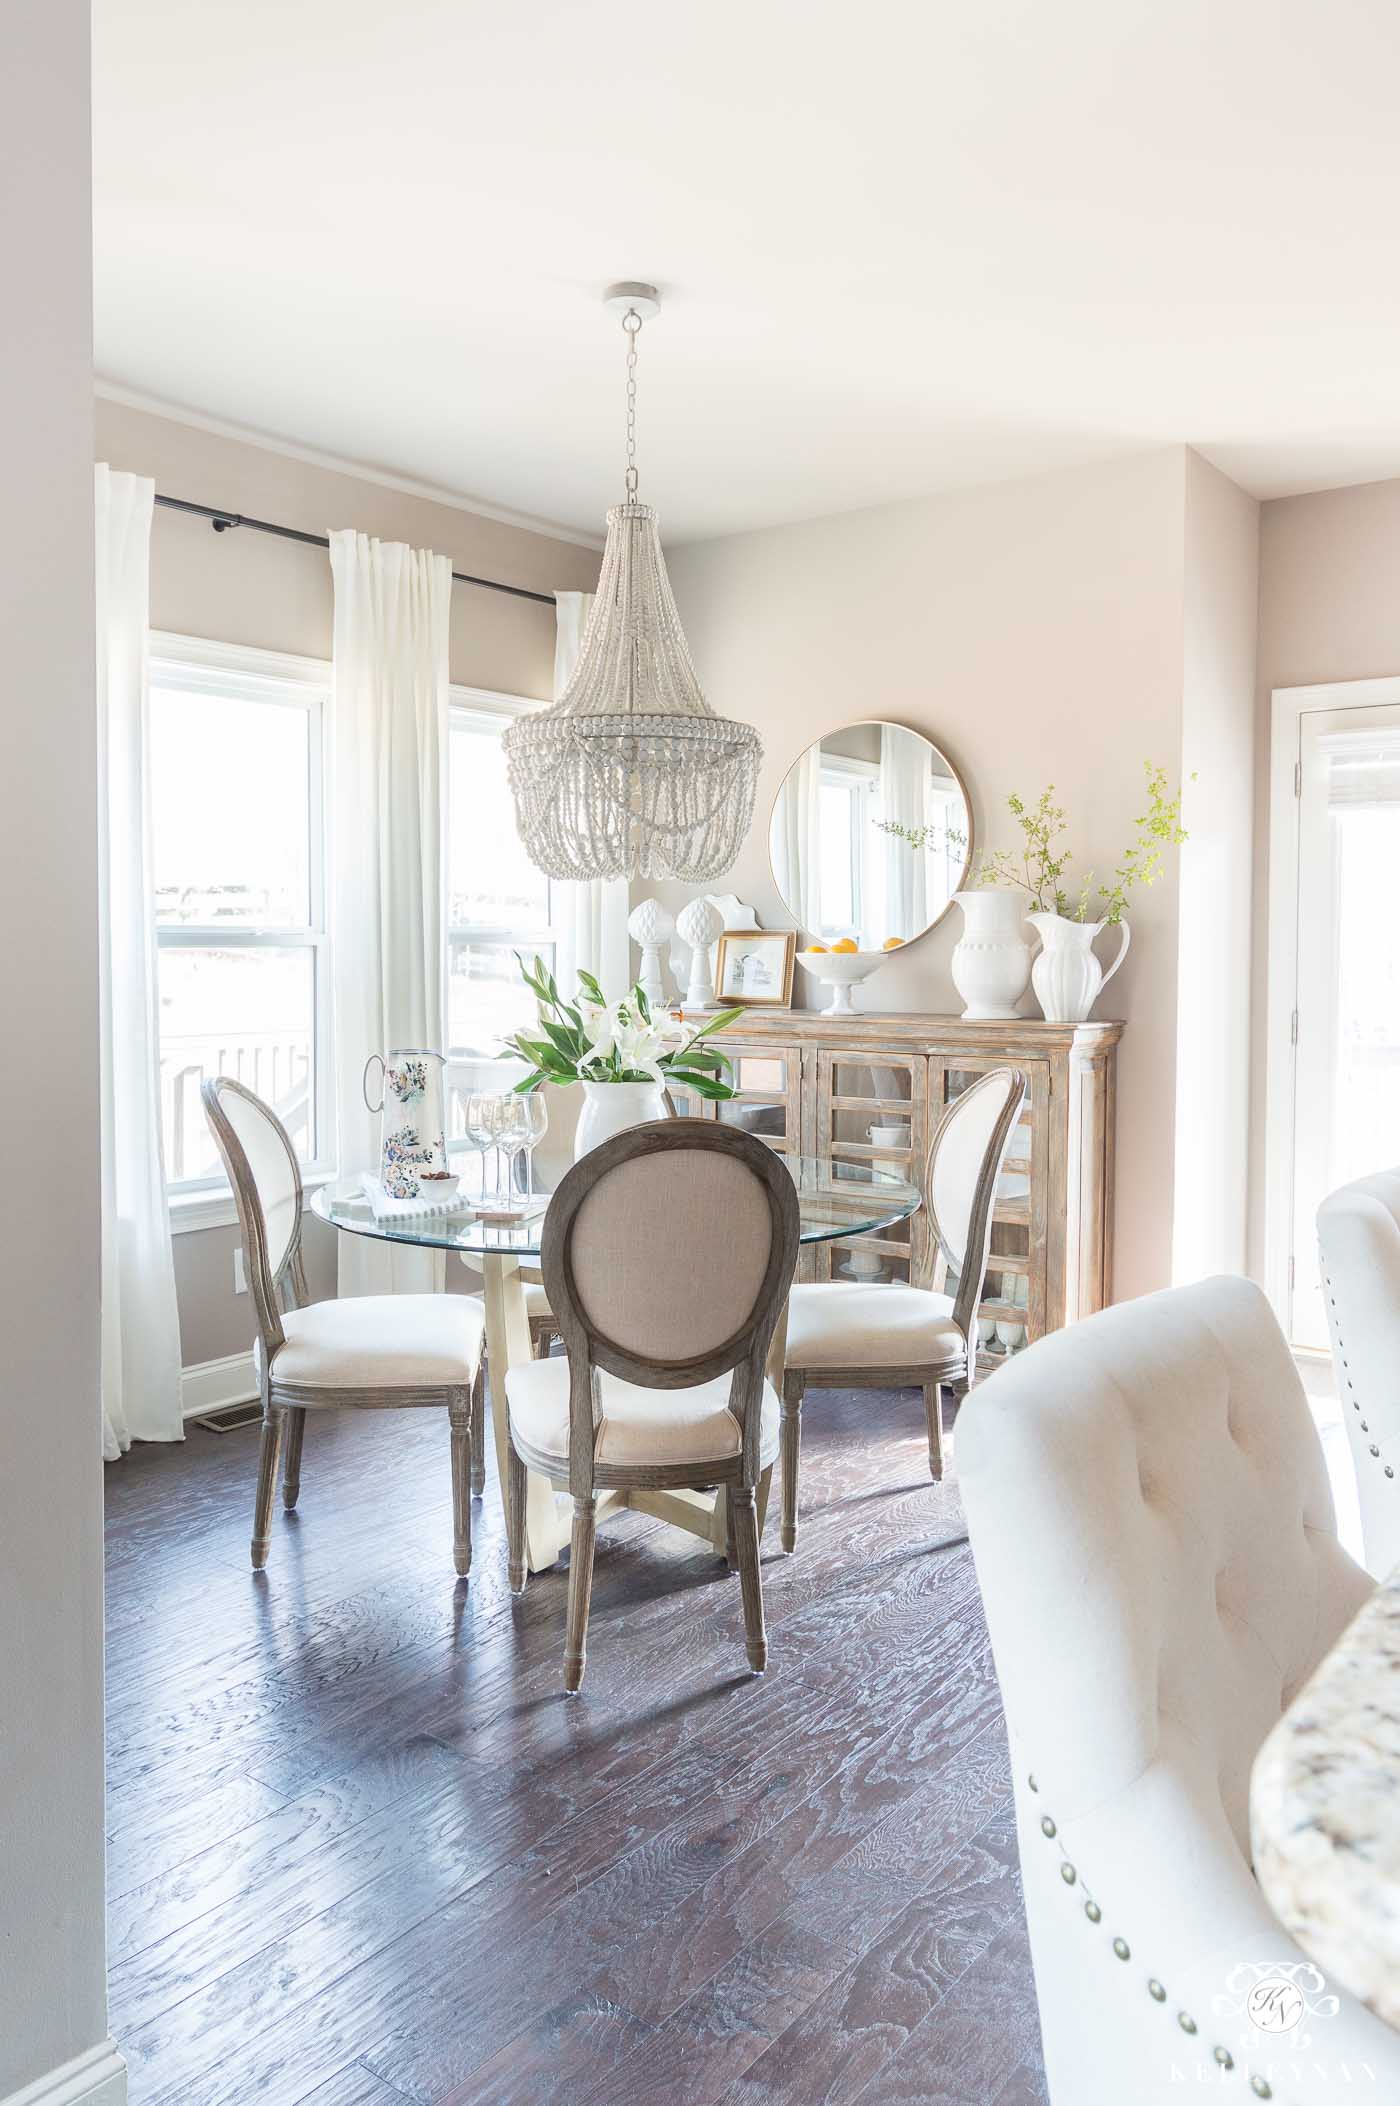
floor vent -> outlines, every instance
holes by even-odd
[[[195,1417],[192,1423],[211,1432],[222,1434],[236,1431],[260,1423],[262,1419],[262,1408],[259,1400],[251,1400]]]

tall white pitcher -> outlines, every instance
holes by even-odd
[[[418,1197],[423,1171],[446,1171],[444,1057],[433,1050],[400,1048],[369,1056],[361,1083],[368,1110],[381,1116],[381,1181],[392,1198],[411,1199]],[[378,1102],[371,1100],[371,1069],[379,1067]]]

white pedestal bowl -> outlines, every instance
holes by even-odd
[[[796,959],[810,976],[831,990],[832,999],[822,1013],[828,1015],[848,1015],[856,1013],[852,993],[854,986],[863,981],[885,964],[891,954],[885,951],[835,952],[817,952],[798,950]]]

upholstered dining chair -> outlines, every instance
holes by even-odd
[[[1319,1250],[1335,1372],[1357,1484],[1366,1565],[1377,1578],[1386,1577],[1400,1562],[1400,1333],[1400,1169],[1387,1169],[1348,1184],[1324,1199],[1317,1216]]]
[[[313,1409],[444,1408],[449,1418],[455,1569],[464,1577],[471,1565],[471,1478],[483,1475],[482,1317],[468,1297],[439,1294],[366,1296],[309,1303],[301,1254],[302,1186],[293,1143],[273,1110],[243,1085],[222,1075],[201,1086],[205,1113],[233,1189],[257,1328],[254,1352],[264,1414],[250,1556],[255,1570],[266,1565],[279,1460],[285,1442],[283,1501],[289,1511],[297,1505],[306,1412]]]
[[[943,1476],[942,1392],[965,1395],[975,1369],[978,1333],[977,1312],[987,1273],[996,1182],[1028,1090],[1023,1071],[1009,1067],[990,1070],[948,1105],[936,1126],[927,1155],[924,1189],[933,1253],[926,1282],[906,1284],[827,1281],[797,1284],[790,1296],[781,1413],[782,1483],[781,1547],[792,1552],[797,1539],[801,1415],[805,1393],[812,1388],[922,1388],[931,1478]],[[958,1275],[955,1295],[940,1291],[951,1267]]]
[[[529,1361],[505,1376],[511,1432],[507,1505],[511,1588],[525,1585],[524,1519],[527,1469],[539,1471],[574,1497],[565,1658],[565,1690],[576,1694],[584,1677],[598,1499],[610,1489],[720,1487],[728,1501],[729,1527],[741,1584],[748,1663],[762,1674],[768,1657],[760,1585],[756,1492],[778,1449],[778,1400],[766,1376],[767,1355],[795,1264],[800,1234],[797,1190],[785,1162],[758,1139],[714,1121],[654,1121],[613,1137],[575,1163],[554,1193],[541,1237],[544,1282],[566,1354]]]
[[[1308,1964],[1270,1910],[1251,1870],[1249,1779],[1260,1746],[1372,1589],[1339,1543],[1321,1447],[1284,1338],[1259,1288],[1241,1279],[1217,1278],[1114,1307],[1035,1343],[975,1389],[959,1419],[959,1475],[1009,1731],[1022,1873],[1052,2106],[1174,2106],[1206,2084],[1218,2096],[1308,2106],[1370,2091],[1377,2100],[1400,2096],[1400,2040],[1350,1997],[1308,2023],[1311,2045],[1256,2030],[1245,2009],[1247,1989],[1265,1973]]]

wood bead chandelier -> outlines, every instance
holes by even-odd
[[[655,287],[627,282],[609,289],[605,304],[620,316],[628,350],[625,501],[609,509],[600,577],[575,670],[563,695],[551,708],[518,718],[503,737],[518,829],[531,861],[550,878],[577,880],[636,876],[706,882],[731,869],[750,823],[762,745],[753,727],[716,716],[700,689],[671,592],[653,508],[638,502],[635,445],[637,339],[644,320],[660,311]]]

